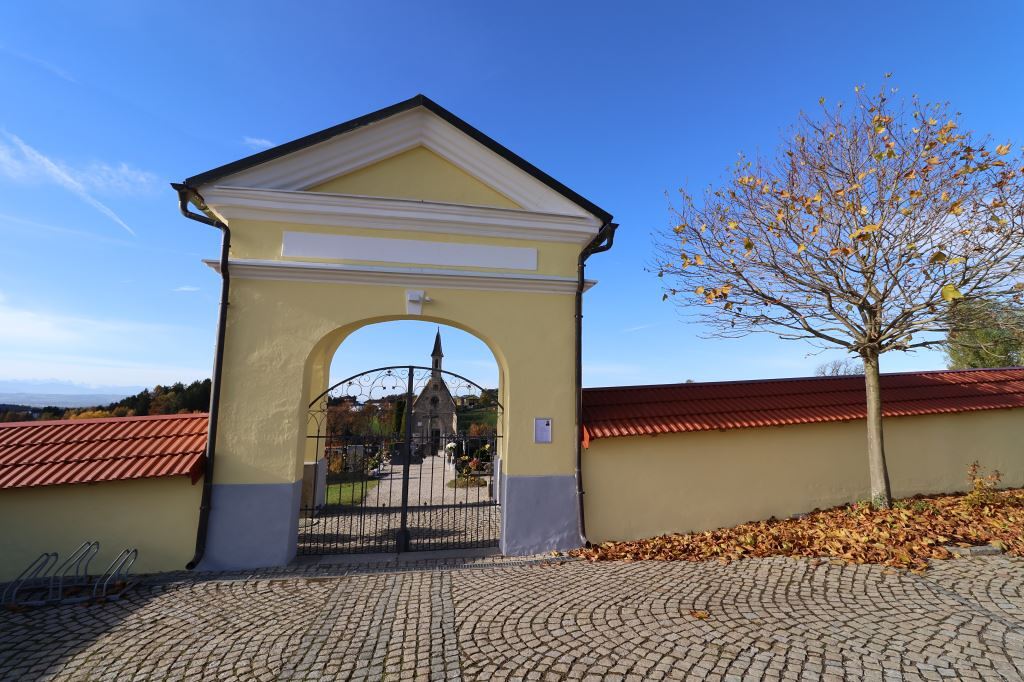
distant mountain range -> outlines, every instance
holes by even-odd
[[[57,380],[0,380],[0,403],[36,407],[45,407],[50,406],[66,408],[75,407],[87,407],[110,404],[141,391],[145,387],[137,386],[89,385]]]
[[[118,401],[126,397],[125,393],[108,394],[106,393],[84,394],[48,393],[0,392],[0,404],[25,406],[30,407],[57,407],[66,408],[89,407],[105,405]]]

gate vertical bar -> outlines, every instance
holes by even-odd
[[[397,540],[397,552],[409,552],[410,540],[410,533],[408,527],[408,504],[411,460],[413,455],[413,445],[412,441],[413,425],[412,405],[414,397],[414,369],[411,365],[408,369],[406,401],[405,406],[405,455],[403,465],[403,472],[401,506],[400,525]]]

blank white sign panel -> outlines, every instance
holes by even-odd
[[[537,250],[532,248],[385,238],[287,231],[283,235],[282,253],[284,257],[352,260],[442,266],[461,266],[529,270],[537,270]]]
[[[535,418],[535,443],[552,443],[552,418]]]

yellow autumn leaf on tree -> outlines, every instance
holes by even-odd
[[[998,145],[996,148],[996,155],[1005,155],[1009,153],[1010,149],[1010,144],[1005,144],[1003,145]]]
[[[947,255],[941,251],[935,251],[929,259],[929,264],[940,264],[946,262],[947,258]]]
[[[754,244],[753,240],[749,237],[745,237],[744,242],[744,247],[748,252],[754,248]]]
[[[962,257],[956,257],[948,260],[947,265],[954,265],[966,262],[966,258]]]
[[[941,162],[938,156],[933,156],[926,160],[929,165],[937,165]]]
[[[798,254],[806,250],[806,245],[801,243],[797,247],[797,252]]]
[[[955,285],[947,284],[941,288],[941,295],[944,301],[949,302],[954,301],[952,300],[963,298],[963,294],[959,291]]]
[[[701,255],[700,254],[696,254],[693,260],[696,265],[703,265],[704,261]]]
[[[950,213],[954,215],[961,215],[964,211],[961,201],[955,201],[950,207]]]
[[[703,295],[705,291],[705,287],[701,286],[698,286],[695,290],[695,294],[699,295]]]
[[[737,221],[729,221],[726,226],[730,229],[737,229],[739,225]]]

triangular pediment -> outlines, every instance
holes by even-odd
[[[417,146],[399,154],[309,187],[304,191],[351,195],[384,197],[506,208],[523,208],[518,204],[449,161],[423,146]]]
[[[608,214],[428,99],[420,96],[380,111],[187,179],[185,183],[205,196],[208,189],[237,188],[417,200],[512,209],[582,218],[596,227],[611,219]]]

